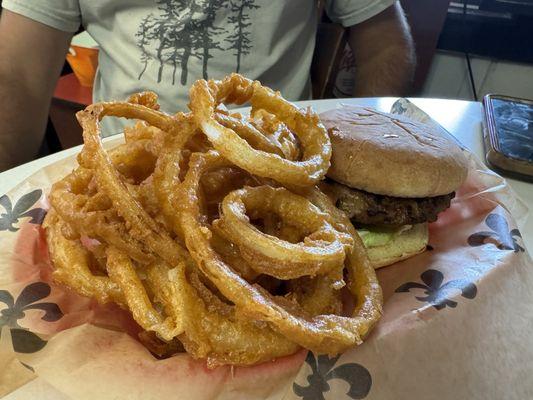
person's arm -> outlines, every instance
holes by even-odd
[[[354,95],[358,97],[385,96],[401,96],[406,95],[412,82],[415,65],[414,48],[409,28],[400,4],[396,3],[377,15],[359,24],[349,27],[349,44],[355,57],[356,66],[355,87]]]
[[[4,9],[0,19],[0,172],[31,160],[36,156],[44,135],[51,98],[73,34],[52,28]]]

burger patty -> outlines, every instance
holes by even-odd
[[[347,214],[354,224],[376,225],[389,226],[411,225],[420,223],[436,221],[438,214],[450,206],[451,199],[455,196],[455,192],[445,195],[433,197],[421,198],[401,198],[374,194],[360,190],[348,188],[347,186],[332,182],[327,182],[331,184],[336,199],[336,206]]]

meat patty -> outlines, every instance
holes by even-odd
[[[374,194],[360,190],[350,188],[344,185],[329,181],[333,196],[336,200],[336,206],[347,214],[354,224],[375,225],[388,226],[392,225],[396,226],[407,225],[436,221],[438,214],[450,206],[451,199],[455,196],[455,192],[445,195],[435,197],[419,198],[401,198]]]

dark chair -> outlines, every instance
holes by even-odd
[[[312,95],[314,99],[330,98],[333,97],[333,89],[344,49],[347,42],[347,32],[342,26],[334,23],[320,22],[318,28],[315,48],[311,68]]]

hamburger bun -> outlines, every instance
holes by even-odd
[[[365,107],[355,106],[344,106],[321,114],[320,118],[329,132],[332,143],[332,157],[328,177],[347,186],[376,194],[408,198],[420,198],[444,195],[452,192],[458,188],[467,176],[467,161],[459,146],[440,132],[437,128],[414,121],[402,116],[392,115]]]

